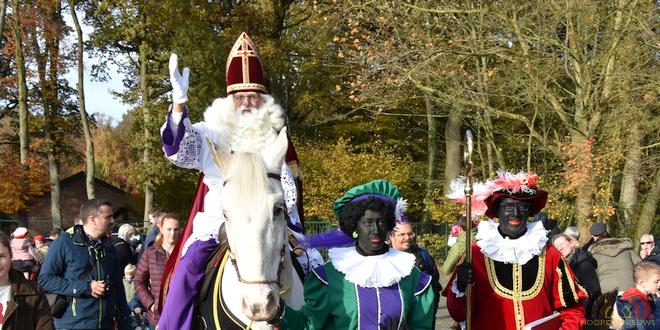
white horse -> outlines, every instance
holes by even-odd
[[[250,153],[226,154],[225,159],[214,153],[214,159],[226,175],[223,192],[219,202],[225,214],[225,228],[229,249],[220,263],[219,271],[213,283],[214,298],[212,310],[216,313],[225,313],[234,324],[228,328],[233,328],[237,325],[253,329],[268,329],[273,328],[266,321],[271,320],[277,312],[281,302],[280,297],[291,307],[298,309],[303,305],[303,288],[302,283],[293,266],[287,236],[286,209],[283,190],[280,181],[281,169],[288,146],[286,128],[282,130],[274,141],[258,153]],[[216,314],[212,328],[227,328]]]

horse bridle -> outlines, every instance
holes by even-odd
[[[243,279],[240,273],[239,269],[237,265],[237,261],[233,254],[231,250],[231,246],[228,244],[229,259],[234,267],[239,282],[245,284],[277,284],[279,288],[282,288],[281,280],[281,273],[284,267],[284,259],[286,251],[286,244],[287,246],[286,240],[280,252],[280,261],[277,272],[277,280],[247,280]],[[279,174],[271,173],[267,173],[267,178],[277,180],[279,181],[281,179]],[[285,217],[288,217],[288,213],[285,211]],[[227,181],[223,182],[223,186],[225,185]]]

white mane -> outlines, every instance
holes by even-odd
[[[228,205],[243,206],[248,209],[257,207],[271,201],[265,167],[260,155],[252,153],[237,153],[232,156],[232,160],[227,175],[228,181],[224,194],[227,201]],[[246,205],[245,201],[250,201],[250,205]]]

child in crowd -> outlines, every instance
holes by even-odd
[[[633,274],[634,278],[635,286],[626,290],[617,300],[616,305],[616,309],[618,313],[624,320],[624,324],[623,329],[636,329],[641,330],[660,329],[660,297],[659,293],[660,287],[660,266],[651,262],[640,262],[635,265]]]
[[[20,272],[22,272],[27,279],[32,279],[39,271],[38,257],[34,251],[31,238],[26,227],[18,227],[12,234],[13,237],[10,243],[11,247],[12,267]]]
[[[123,282],[126,296],[126,300],[130,308],[131,308],[133,320],[132,319],[133,329],[143,329],[144,323],[141,317],[142,313],[141,305],[135,292],[134,281],[134,277],[136,270],[136,266],[132,264],[127,264],[124,269],[124,275]]]
[[[46,238],[42,235],[36,235],[33,239],[35,247],[34,251],[35,253],[38,258],[38,263],[42,265],[44,261],[49,248],[49,247],[46,243]]]

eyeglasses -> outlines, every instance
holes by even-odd
[[[242,102],[247,98],[248,101],[253,102],[257,101],[259,97],[259,95],[255,93],[250,93],[252,94],[234,94],[233,97],[234,101],[241,102]]]
[[[653,242],[654,241],[650,241],[646,242],[640,242],[640,245],[652,244]]]
[[[407,237],[414,238],[416,236],[415,233],[397,233],[393,236],[400,238]]]

